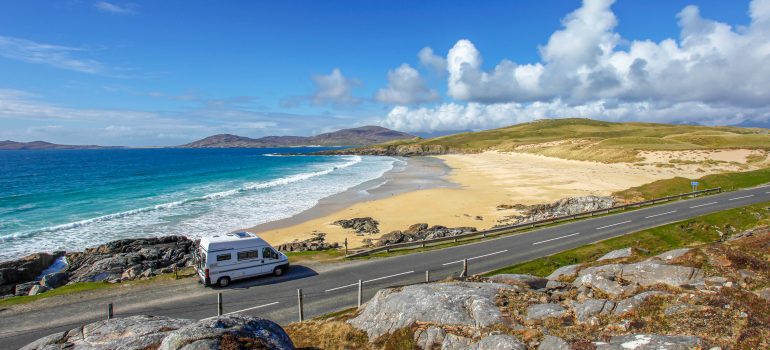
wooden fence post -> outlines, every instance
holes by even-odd
[[[223,314],[223,295],[221,292],[217,294],[218,313],[217,314],[218,316],[222,316]]]

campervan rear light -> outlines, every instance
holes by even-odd
[[[210,276],[209,274],[209,270],[208,268],[204,270],[204,275],[206,276],[204,276],[207,280]]]

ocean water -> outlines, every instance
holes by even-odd
[[[395,159],[382,157],[287,155],[280,154],[316,151],[324,148],[285,148],[281,149],[119,149],[97,150],[0,151],[0,260],[16,258],[38,251],[77,250],[122,238],[158,236],[175,234],[197,237],[226,232],[292,216],[313,206],[321,199],[380,176],[393,167]]]

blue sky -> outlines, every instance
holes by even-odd
[[[278,134],[308,135],[350,126],[377,124],[412,132],[439,132],[492,128],[535,119],[580,116],[611,120],[766,125],[770,114],[770,72],[766,67],[770,34],[768,1],[536,1],[250,1],[219,3],[196,1],[32,1],[0,2],[0,139],[28,141],[41,139],[60,143],[120,145],[172,145],[223,132],[255,137]]]

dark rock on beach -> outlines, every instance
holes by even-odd
[[[338,220],[332,223],[346,229],[350,229],[354,230],[358,234],[375,234],[380,232],[378,226],[379,222],[370,217],[365,217],[363,218],[358,218]]]
[[[339,243],[327,243],[325,240],[326,233],[315,232],[313,237],[306,240],[281,244],[275,247],[280,251],[291,252],[314,251],[320,251],[332,249],[337,249],[340,247]]]
[[[410,226],[409,228],[403,231],[393,231],[386,234],[375,240],[371,240],[369,245],[376,247],[400,243],[427,240],[437,238],[449,237],[471,232],[476,232],[476,227],[462,227],[450,228],[443,226],[437,225],[430,227],[425,223],[419,223]]]

